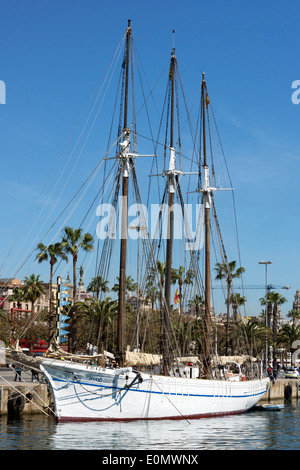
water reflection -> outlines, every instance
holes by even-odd
[[[51,436],[55,434],[56,428],[56,424],[54,420],[45,416],[37,416],[35,415],[29,416],[22,415],[18,417],[11,417],[3,416],[0,420],[0,450],[7,449],[11,450],[13,449],[22,450],[51,449]]]
[[[5,417],[0,418],[0,449],[39,450],[37,449],[66,450],[78,449],[83,450],[198,450],[230,450],[300,449],[300,408],[298,403],[286,403],[284,410],[271,412],[257,411],[235,416],[228,416],[187,421],[152,421],[130,422],[56,423],[53,419],[42,416],[24,416],[12,419]]]
[[[53,446],[57,449],[69,448],[113,450],[153,450],[157,449],[162,450],[180,449],[197,450],[239,449],[244,450],[277,449],[300,448],[300,439],[299,435],[300,420],[299,409],[287,404],[285,409],[279,412],[268,412],[258,411],[236,416],[228,416],[187,421],[162,421],[119,423],[72,423],[59,424],[53,437]],[[72,435],[72,443],[68,437]],[[84,442],[81,436],[85,436]]]

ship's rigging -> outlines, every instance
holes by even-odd
[[[207,100],[208,95],[204,78],[202,82],[202,96],[200,109],[199,130],[194,126],[183,87],[173,46],[164,102],[157,138],[153,139],[154,129],[150,128],[150,139],[153,149],[145,159],[152,159],[149,182],[149,189],[147,197],[148,207],[151,201],[150,191],[153,187],[153,180],[163,175],[167,184],[162,188],[161,180],[155,192],[160,196],[160,207],[172,207],[177,202],[184,216],[186,208],[185,203],[193,192],[181,187],[182,178],[187,178],[189,187],[194,185],[195,201],[201,201],[203,194],[197,193],[203,182],[207,165],[206,158],[206,140],[212,151],[212,137],[208,111],[212,105]],[[70,200],[38,241],[43,241],[61,224],[52,237],[50,244],[58,235],[79,204],[79,203],[102,169],[103,180],[80,222],[79,227],[91,227],[94,221],[93,212],[96,204],[101,205],[107,196],[115,212],[110,215],[119,217],[118,201],[122,190],[123,201],[128,207],[130,195],[139,207],[143,206],[136,170],[136,162],[139,158],[137,143],[138,137],[143,138],[145,132],[139,133],[136,124],[137,116],[143,108],[150,127],[149,110],[147,106],[149,98],[153,96],[153,90],[146,96],[142,87],[143,104],[136,114],[134,74],[134,60],[136,56],[130,23],[123,39],[124,51],[118,88],[107,146],[107,151]],[[174,241],[171,235],[167,237],[166,251],[164,251],[163,229],[166,222],[164,211],[159,213],[158,226],[158,237],[151,239],[149,231],[149,221],[143,212],[139,213],[140,237],[143,255],[139,295],[143,295],[149,278],[154,278],[160,291],[162,322],[164,326],[162,334],[162,352],[165,359],[164,370],[168,369],[171,357],[178,356],[178,346],[172,334],[170,322],[172,261],[174,250]],[[209,270],[201,266],[201,250],[197,249],[183,253],[182,264],[193,272],[194,278],[193,285],[186,288],[182,305],[187,305],[189,292],[210,299],[210,285]],[[100,275],[109,280],[113,254],[117,251],[116,229],[115,219],[110,219],[107,236],[101,240],[96,237],[95,276]],[[129,250],[127,235],[120,240],[121,265],[119,273],[113,272],[119,276],[119,335],[118,349],[120,364],[124,361],[125,340],[123,335],[124,327],[126,292],[126,254]],[[111,78],[107,76],[96,97],[87,115],[87,119],[79,136],[84,140],[74,165],[74,169],[77,165],[96,122],[102,104],[96,109],[101,90],[107,92]],[[181,91],[187,115],[186,121],[189,125],[191,133],[192,149],[188,157],[182,148],[179,95]],[[223,240],[219,228],[219,222],[213,197],[209,196],[213,219],[205,225],[209,231],[213,223],[218,230],[213,248],[216,252],[218,244],[222,262],[228,263]],[[206,334],[202,353],[205,363],[209,364],[210,325],[211,307],[207,299],[205,308],[206,314],[201,320]],[[164,259],[166,264],[164,283],[163,286],[157,268],[158,259]],[[112,143],[114,123],[118,101],[120,97],[117,135]],[[167,219],[169,223],[168,235],[173,234],[174,230],[173,211],[169,211]],[[214,163],[213,158],[211,162],[213,188],[217,188]],[[16,274],[22,269],[34,251],[35,247],[17,269]],[[190,172],[183,173],[183,160],[190,163]],[[128,219],[123,220],[124,226],[120,233],[127,232]],[[118,59],[121,55],[121,45],[119,45],[114,57]],[[79,137],[65,167],[79,144]],[[116,62],[112,62],[108,70],[115,71]],[[160,145],[160,135],[164,129],[164,142]],[[211,263],[206,252],[206,265]],[[176,259],[179,244],[176,239]],[[73,170],[70,170],[67,180],[71,177]],[[208,219],[208,210],[205,210],[205,218]],[[48,218],[39,231],[40,235]],[[115,156],[110,155],[115,147]],[[132,113],[129,119],[129,106]],[[92,213],[91,218],[87,225],[88,218]],[[58,201],[63,191],[59,193]],[[63,268],[59,265],[56,270]]]

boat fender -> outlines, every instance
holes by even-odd
[[[8,413],[10,414],[17,415],[22,411],[23,411],[25,404],[25,400],[23,396],[21,394],[17,393],[13,393],[8,399],[7,404]]]
[[[292,397],[292,388],[290,384],[288,385],[286,385],[284,389],[284,397],[286,400],[290,400]]]
[[[26,402],[30,402],[33,398],[33,396],[30,392],[26,394]]]

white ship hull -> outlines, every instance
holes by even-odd
[[[42,360],[41,367],[49,381],[53,395],[56,416],[59,421],[117,420],[190,419],[219,415],[243,413],[255,405],[267,391],[269,384],[269,379],[265,378],[246,381],[212,380],[172,377],[168,377],[143,373],[138,374],[130,368],[116,369],[107,369],[61,361]]]

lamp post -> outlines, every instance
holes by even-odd
[[[267,274],[267,266],[270,264],[274,264],[270,261],[260,261],[259,264],[261,264],[265,265],[265,281],[266,285],[265,304],[265,315],[266,333],[266,346],[265,359],[266,369],[267,371],[268,357],[268,349],[267,330],[267,301],[268,293]]]

